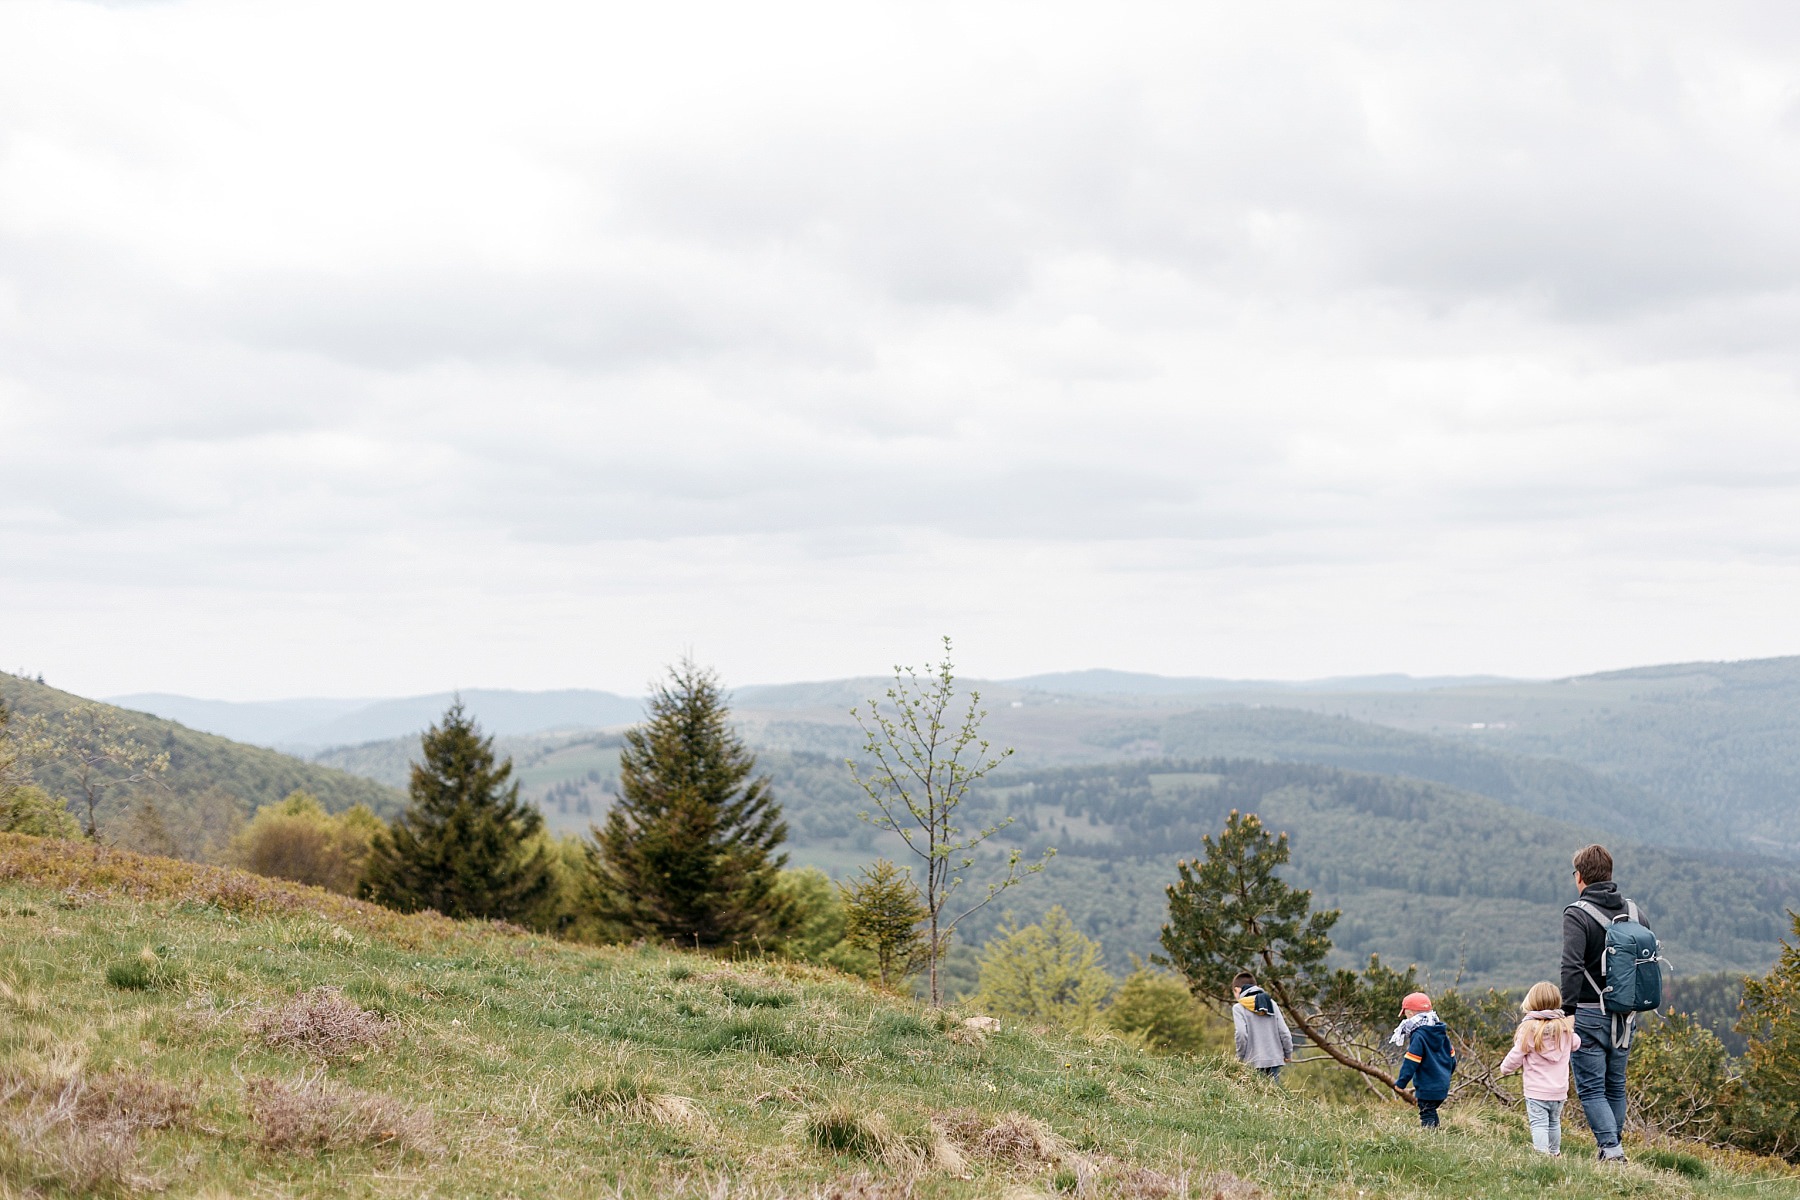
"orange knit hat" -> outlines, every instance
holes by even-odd
[[[1433,1007],[1431,999],[1423,992],[1409,993],[1402,1001],[1401,1006],[1402,1012],[1415,1013],[1431,1011]]]

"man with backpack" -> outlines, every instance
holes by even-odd
[[[1619,1139],[1625,1122],[1627,1062],[1636,1013],[1658,1007],[1661,994],[1661,959],[1657,943],[1636,903],[1623,897],[1613,881],[1613,859],[1603,845],[1585,846],[1572,857],[1574,880],[1580,898],[1564,911],[1561,983],[1565,1011],[1573,1015],[1580,1046],[1570,1058],[1577,1091],[1602,1162],[1622,1162],[1626,1159]]]

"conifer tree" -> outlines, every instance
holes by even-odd
[[[592,903],[598,917],[623,933],[699,947],[758,944],[765,947],[779,940],[791,920],[790,908],[776,884],[788,856],[776,852],[788,833],[766,776],[753,778],[756,760],[733,730],[717,676],[685,659],[651,697],[647,721],[627,732],[620,758],[619,795],[603,826],[593,826],[588,850]]]
[[[839,885],[846,913],[844,940],[871,953],[875,958],[879,981],[884,986],[896,984],[917,969],[923,956],[924,936],[919,926],[929,915],[908,872],[886,859],[878,859],[873,865],[862,868],[855,882]]]
[[[542,814],[519,799],[510,759],[496,763],[491,737],[484,737],[458,699],[421,739],[423,762],[412,763],[409,806],[390,828],[375,834],[358,894],[401,911],[432,909],[450,917],[518,920],[526,916],[552,887],[551,869],[540,837]]]
[[[1330,930],[1341,914],[1336,910],[1311,913],[1311,892],[1290,887],[1276,872],[1290,859],[1287,835],[1271,836],[1257,815],[1233,811],[1218,838],[1203,837],[1204,857],[1197,861],[1181,860],[1177,865],[1179,881],[1167,888],[1170,914],[1159,939],[1168,955],[1155,960],[1179,969],[1196,995],[1222,1005],[1230,1002],[1232,977],[1249,970],[1314,1044],[1339,1064],[1393,1088],[1393,1077],[1378,1067],[1362,1062],[1337,1047],[1321,1024],[1310,1016],[1323,988],[1334,981],[1324,965],[1331,949]]]

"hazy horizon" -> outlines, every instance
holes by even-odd
[[[1295,4],[598,6],[531,0],[501,10],[406,0],[280,4],[21,0],[0,7],[0,662],[86,695],[409,696],[465,685],[634,692],[686,651],[733,682],[859,677],[926,660],[947,631],[964,675],[1002,679],[1092,667],[1180,676],[1288,680],[1383,674],[1556,677],[1649,664],[1793,654],[1800,562],[1800,87],[1800,9],[1781,4],[1444,7]]]

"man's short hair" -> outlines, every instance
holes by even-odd
[[[1248,972],[1240,972],[1233,978],[1232,985],[1233,988],[1239,990],[1255,984],[1254,976]]]
[[[1575,853],[1572,860],[1573,867],[1586,884],[1595,884],[1612,880],[1614,866],[1612,857],[1605,847],[1598,844],[1591,844],[1582,848]]]

